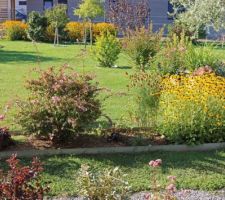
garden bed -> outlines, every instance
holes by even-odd
[[[59,144],[53,142],[45,138],[23,135],[16,133],[12,133],[12,137],[15,141],[15,145],[12,146],[6,149],[6,151],[13,150],[20,150],[35,149],[39,150],[50,149],[59,149],[84,148],[107,147],[120,147],[137,146],[160,145],[165,145],[170,143],[163,137],[161,135],[152,133],[149,128],[121,128],[113,129],[107,129],[101,130],[101,134],[91,133],[93,134],[81,134],[74,137],[69,140]]]

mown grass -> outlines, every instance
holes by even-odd
[[[77,194],[77,189],[76,180],[80,166],[83,164],[88,164],[92,169],[101,171],[104,168],[113,168],[117,166],[127,175],[127,179],[132,187],[132,191],[144,191],[150,189],[151,173],[148,162],[153,159],[161,158],[163,161],[162,169],[159,175],[159,179],[162,184],[165,184],[168,175],[173,175],[177,176],[178,184],[178,188],[191,189],[196,189],[208,191],[218,190],[225,187],[225,151],[219,151],[217,152],[190,152],[186,153],[164,152],[158,152],[141,154],[131,155],[110,155],[88,156],[60,156],[44,157],[40,159],[45,163],[45,170],[43,174],[43,181],[51,181],[50,186],[51,190],[50,195],[63,196],[61,195],[73,196]],[[6,167],[1,160],[0,167]],[[27,164],[29,161],[26,159],[22,161]]]
[[[161,182],[164,183],[167,175],[176,175],[178,178],[178,188],[186,188],[206,190],[217,190],[225,187],[225,151],[217,151],[219,152],[167,153],[162,153],[158,152],[154,153],[130,155],[88,156],[62,156],[44,157],[41,159],[45,164],[45,170],[43,176],[44,181],[50,181],[51,195],[77,195],[77,189],[75,181],[81,164],[88,164],[92,167],[97,170],[119,166],[124,173],[128,174],[127,178],[131,185],[134,191],[147,190],[149,186],[151,175],[148,165],[149,160],[153,159],[162,158],[164,163],[160,175]],[[130,82],[125,72],[132,73],[131,65],[125,55],[121,54],[118,64],[119,68],[99,68],[93,57],[89,55],[81,56],[81,49],[84,47],[77,45],[70,45],[63,47],[55,47],[51,44],[37,44],[38,53],[35,46],[30,42],[18,42],[0,41],[0,46],[4,46],[0,50],[0,108],[3,108],[8,103],[14,104],[17,98],[24,98],[28,95],[24,87],[25,80],[36,76],[32,71],[33,68],[39,66],[43,69],[53,66],[56,67],[66,64],[79,72],[94,73],[101,87],[105,87],[109,89],[114,93],[128,93],[124,96],[114,95],[104,103],[104,112],[112,118],[115,122],[119,122],[121,117],[126,114],[132,103],[132,95],[127,92],[126,85]],[[16,108],[13,106],[7,117],[6,124],[13,130],[21,130],[14,122],[13,119],[16,115]],[[215,49],[215,53],[221,58],[225,60],[225,49]],[[25,137],[16,136],[18,141],[23,142]],[[0,167],[5,167],[4,163],[1,159]],[[23,158],[23,162],[27,163],[29,161]],[[131,122],[127,121],[127,125]]]
[[[0,109],[4,107],[7,103],[14,104],[18,98],[24,98],[27,96],[27,92],[24,87],[25,80],[36,76],[31,70],[39,66],[43,69],[50,67],[58,67],[66,64],[79,72],[91,73],[96,75],[96,79],[100,84],[100,86],[110,89],[113,95],[104,102],[104,112],[113,119],[113,122],[120,123],[122,117],[127,115],[127,111],[131,109],[132,101],[132,95],[130,95],[126,87],[129,82],[129,79],[125,72],[131,73],[135,70],[131,69],[131,64],[128,59],[124,54],[121,54],[117,64],[119,68],[102,68],[98,67],[94,57],[90,55],[90,47],[88,48],[88,52],[84,54],[82,50],[84,47],[80,45],[70,45],[55,47],[51,44],[40,43],[35,45],[31,42],[17,41],[6,41],[0,40]],[[6,120],[8,126],[10,126],[11,130],[21,130],[15,123],[13,119],[16,115],[16,109],[14,106],[9,113]],[[225,49],[218,48],[214,51],[219,57],[225,60]],[[125,120],[126,125],[131,125],[131,122]],[[104,96],[109,94],[103,94]]]
[[[101,87],[109,89],[113,95],[113,96],[104,102],[104,112],[111,117],[114,121],[118,121],[124,113],[126,113],[128,102],[130,97],[126,95],[120,95],[117,93],[127,93],[126,85],[128,84],[128,78],[125,73],[133,70],[129,67],[129,63],[124,55],[122,53],[117,63],[118,68],[103,68],[97,67],[94,57],[90,55],[90,48],[89,46],[87,54],[83,55],[82,50],[84,46],[76,45],[71,45],[55,47],[51,44],[45,44],[43,43],[35,45],[30,42],[26,42],[16,41],[12,42],[8,41],[0,41],[0,45],[4,47],[0,49],[0,107],[3,108],[7,103],[14,104],[17,98],[24,98],[27,96],[27,92],[24,87],[25,81],[26,79],[34,77],[36,75],[31,70],[39,66],[43,69],[47,69],[49,67],[58,67],[67,64],[75,70],[82,73],[82,72],[94,74]],[[13,121],[13,117],[15,117],[16,111],[14,107],[9,113],[7,119],[7,123],[12,130],[20,129]],[[106,92],[103,96],[110,94]]]

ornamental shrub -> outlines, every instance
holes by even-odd
[[[115,25],[111,23],[107,23],[103,22],[104,23],[97,23],[93,25],[93,36],[95,40],[97,37],[102,35],[103,34],[107,34],[107,32],[108,32],[113,35],[116,35],[117,33],[117,29]]]
[[[76,22],[70,22],[66,24],[65,31],[67,32],[68,38],[72,41],[83,41],[84,37],[84,23]]]
[[[133,63],[134,63],[135,67],[139,69],[144,71],[150,63],[150,62],[160,49],[161,41],[163,33],[163,29],[162,29],[158,32],[153,32],[153,29],[152,24],[149,29],[141,28],[142,29],[137,29],[134,31],[130,31],[128,32],[128,36],[124,39],[123,44],[124,49],[127,54],[130,58]]]
[[[44,41],[49,42],[53,42],[54,41],[55,33],[55,29],[52,25],[48,25],[46,28],[46,29],[44,33],[44,38],[45,36]]]
[[[96,121],[101,114],[101,104],[97,97],[99,89],[97,83],[94,83],[92,77],[88,75],[82,75],[62,67],[59,71],[52,68],[45,71],[41,71],[38,79],[27,81],[27,89],[29,90],[30,94],[29,98],[25,101],[19,101],[20,110],[18,114],[18,123],[24,128],[27,133],[31,134],[33,133],[37,136],[41,136],[51,140],[56,143],[63,142],[85,130],[94,122]]]
[[[19,21],[7,21],[2,24],[3,26],[4,31],[6,39],[11,40],[26,40],[27,38],[26,29],[27,31],[27,24],[24,23]]]
[[[100,67],[113,67],[113,64],[114,66],[116,60],[117,60],[121,50],[121,45],[119,39],[118,39],[113,35],[108,32],[105,34],[100,35],[102,36],[97,37],[96,43],[93,52],[95,57]]]
[[[185,36],[184,31],[180,37],[174,34],[172,38],[166,42],[164,46],[155,57],[152,62],[152,69],[154,69],[163,75],[168,74],[189,73],[199,68],[200,67],[208,65],[209,66],[216,70],[222,63],[213,52],[213,48],[210,46],[197,47],[193,45],[189,38]]]
[[[28,36],[31,40],[38,41],[44,41],[45,39],[45,33],[47,26],[47,18],[43,16],[38,12],[33,11],[29,14],[28,21],[28,31],[27,29]]]
[[[175,75],[169,76],[164,79],[162,83],[162,90],[158,108],[158,118],[157,123],[159,132],[175,143],[182,143],[193,144],[213,142],[220,142],[225,141],[225,78],[212,73],[199,76],[188,75],[190,76]]]
[[[109,200],[124,200],[129,199],[130,189],[129,183],[123,180],[125,175],[121,173],[121,171],[117,168],[116,168],[112,170],[105,170],[101,173],[94,172],[90,170],[89,166],[83,165],[81,168],[79,176],[77,183],[79,187],[79,191],[80,195],[89,198],[87,199],[100,200],[106,199]]]
[[[0,171],[0,199],[15,200],[29,200],[33,199],[40,200],[44,199],[44,195],[47,193],[48,189],[47,187],[43,187],[41,183],[40,177],[40,173],[43,171],[42,164],[37,158],[33,158],[33,160],[31,164],[31,166],[22,166],[16,156],[17,155],[12,155],[7,161],[7,162],[9,166],[9,170],[5,173],[2,171]]]

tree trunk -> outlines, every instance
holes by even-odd
[[[56,44],[56,42],[57,38],[56,40],[57,36],[57,28],[55,28],[54,41],[54,47]]]
[[[93,38],[92,25],[92,20],[90,18],[89,22],[90,20],[90,43],[92,47],[93,44]]]
[[[58,27],[55,28],[54,42],[54,46],[57,45],[59,45],[59,34]]]
[[[87,35],[86,22],[84,22],[84,40],[85,48],[86,50],[87,42]]]
[[[59,31],[57,26],[57,45],[59,45]]]

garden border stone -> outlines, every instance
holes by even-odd
[[[12,151],[6,151],[0,152],[0,159],[7,158],[11,156],[13,154],[17,154],[18,157],[25,157],[29,158],[35,156],[42,156],[63,155],[87,155],[108,154],[115,154],[122,153],[126,154],[133,153],[142,153],[158,151],[179,152],[201,151],[209,151],[216,150],[225,149],[225,142],[221,143],[211,143],[198,145],[194,146],[182,145],[155,145],[143,146],[121,147],[106,147],[90,148],[86,148],[64,149],[54,149],[38,150],[34,149],[30,150]]]
[[[109,154],[118,154],[120,153],[125,154],[144,153],[157,151],[178,152],[183,152],[204,151],[209,151],[216,150],[225,149],[225,142],[223,143],[211,143],[198,145],[194,146],[182,145],[155,145],[143,146],[121,147],[107,147],[89,148],[85,148],[63,149],[54,149],[38,150],[32,149],[32,150],[10,151],[4,151],[0,152],[0,159],[8,158],[9,157],[13,154],[17,154],[18,157],[25,157],[42,156],[63,155],[88,155]]]

